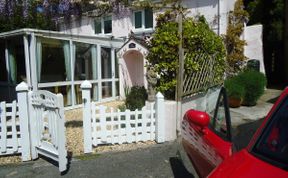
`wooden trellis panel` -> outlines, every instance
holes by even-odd
[[[200,65],[198,69],[188,73],[184,71],[184,76],[182,92],[182,96],[186,96],[197,92],[202,91],[217,84],[214,79],[215,74],[214,65],[215,61],[213,57],[206,54],[200,54],[194,58],[194,61]]]

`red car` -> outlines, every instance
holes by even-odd
[[[182,144],[199,177],[214,177],[212,178],[239,177],[284,178],[284,177],[288,178],[288,88],[285,89],[266,117],[261,125],[257,130],[247,147],[237,152],[233,146],[231,130],[231,123],[229,110],[226,93],[223,87],[220,92],[214,112],[209,114],[207,113],[195,110],[190,110],[186,112],[182,122]]]

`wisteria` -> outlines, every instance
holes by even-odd
[[[57,21],[63,17],[65,22],[69,22],[70,16],[81,16],[84,12],[93,11],[93,16],[100,16],[108,12],[112,12],[119,18],[126,16],[130,16],[131,12],[129,8],[127,8],[127,0],[76,0],[78,1],[72,0],[0,0],[0,32],[11,30],[19,28],[31,28],[48,29],[52,30],[56,28]]]

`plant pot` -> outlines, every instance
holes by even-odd
[[[237,108],[241,106],[242,100],[243,99],[235,98],[230,98],[229,96],[228,101],[229,107],[233,108]]]

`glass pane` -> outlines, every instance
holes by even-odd
[[[153,13],[152,9],[145,9],[145,28],[152,28],[153,26]]]
[[[112,19],[110,15],[109,17],[105,17],[104,20],[104,32],[105,34],[110,33],[112,33]]]
[[[95,34],[99,34],[103,32],[102,31],[101,28],[102,30],[101,25],[101,21],[102,20],[98,19],[94,21],[95,25]]]
[[[102,97],[103,99],[106,98],[112,97],[112,82],[102,82]]]
[[[135,18],[134,16],[135,20],[134,18],[135,28],[142,28],[142,12],[140,11],[136,12],[134,14]]]
[[[0,41],[0,81],[8,82],[6,81],[8,81],[7,74],[6,64],[5,55],[5,43],[2,41]]]
[[[103,79],[112,78],[111,57],[111,49],[109,48],[101,48],[101,71],[102,77]]]
[[[91,96],[91,100],[94,101],[98,101],[99,100],[98,89],[98,83],[92,83]]]
[[[277,163],[281,167],[286,166],[287,169],[288,159],[288,129],[287,131],[288,123],[288,98],[285,98],[270,119],[269,122],[260,137],[252,151],[261,156],[260,158],[267,160],[271,160],[272,162]]]
[[[222,88],[219,94],[215,109],[209,114],[212,116],[210,122],[210,128],[212,128],[218,136],[220,136],[222,139],[230,141],[231,139],[231,130],[230,132],[231,127],[231,123],[229,111],[229,106],[228,108],[226,93],[224,88]]]
[[[71,106],[72,104],[72,93],[71,86],[69,85],[67,86],[62,86],[48,87],[40,88],[40,90],[47,90],[53,93],[58,94],[56,93],[61,93],[63,96],[64,102],[64,106]]]
[[[8,47],[7,45],[8,53],[8,63],[9,71],[8,77],[9,79],[11,84],[15,84],[19,83],[23,81],[27,82],[26,75],[25,57],[24,52],[23,38],[17,37],[16,38],[12,38],[7,40]]]
[[[115,78],[119,78],[119,61],[116,54],[116,49],[114,54],[115,56]]]
[[[116,88],[116,96],[119,96],[120,94],[119,85],[119,81],[117,81],[115,82]]]
[[[76,104],[82,104],[83,100],[82,102],[82,91],[80,87],[80,85],[75,85],[75,93],[76,99],[75,97]]]
[[[59,40],[46,39],[42,39],[40,44],[38,45],[41,47],[37,47],[37,66],[40,68],[37,70],[38,80],[41,82],[51,82],[62,81],[71,80],[70,60],[69,42],[62,42]],[[67,67],[67,72],[66,70]]]
[[[97,79],[97,49],[94,45],[82,43],[75,43],[76,52],[75,57],[75,72],[74,76],[75,80],[90,80]]]

